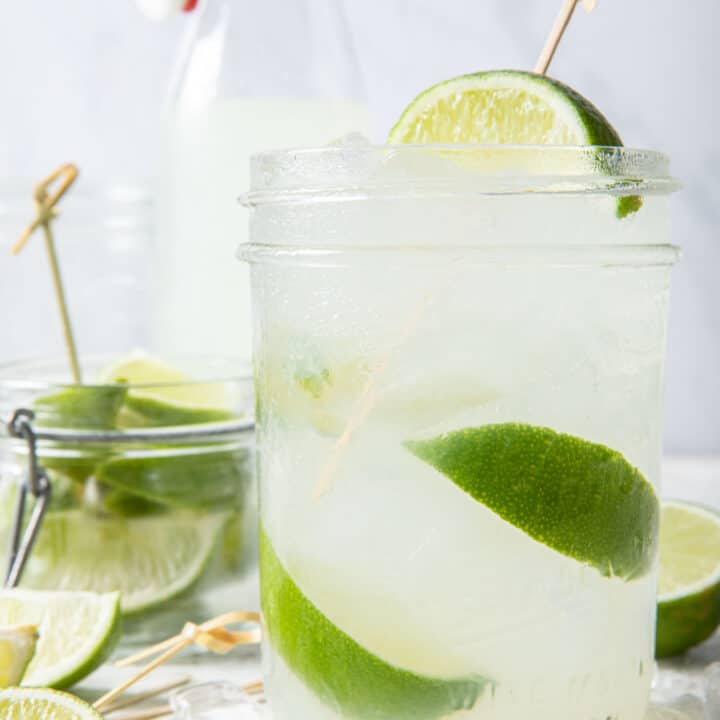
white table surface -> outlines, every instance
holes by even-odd
[[[240,648],[223,657],[197,653],[184,656],[163,667],[158,669],[136,686],[138,692],[164,684],[188,675],[196,682],[226,680],[239,684],[261,679],[259,653],[251,651],[247,648]],[[663,463],[663,484],[662,493],[664,497],[694,501],[720,508],[720,457],[677,457],[666,459]],[[712,662],[720,662],[720,632],[710,640],[680,658],[660,663],[665,681],[683,683],[688,692],[701,692],[701,679],[704,668]],[[89,700],[94,700],[132,675],[133,669],[117,669],[106,665],[73,689],[75,693]],[[111,720],[120,719],[123,713],[111,716]],[[152,701],[149,705],[157,705],[159,701]]]

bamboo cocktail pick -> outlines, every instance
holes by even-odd
[[[565,31],[571,19],[579,0],[563,0],[563,4],[553,25],[553,26],[534,68],[534,72],[542,75],[546,74],[549,66]],[[582,4],[587,12],[591,12],[595,8],[596,0],[582,0]]]
[[[219,616],[199,625],[189,622],[184,627],[181,633],[167,640],[121,660],[116,663],[116,667],[124,667],[138,662],[154,655],[159,655],[129,679],[97,700],[92,706],[97,710],[106,714],[116,698],[133,685],[148,675],[159,666],[171,659],[193,643],[218,654],[225,654],[237,645],[258,643],[260,639],[260,614],[250,611],[236,611]],[[231,631],[224,626],[238,623],[253,623],[258,626],[250,630]],[[257,689],[259,683],[251,683],[243,688],[249,693]],[[126,708],[129,703],[122,703]]]
[[[11,250],[12,254],[17,255],[25,245],[31,236],[38,228],[42,228],[52,276],[54,289],[60,314],[65,342],[75,383],[80,384],[82,380],[78,357],[65,297],[62,279],[57,257],[51,223],[57,216],[56,205],[78,177],[78,167],[69,163],[59,168],[34,188],[33,198],[37,215]],[[51,188],[57,183],[57,187],[51,193]]]
[[[429,292],[420,301],[416,312],[398,332],[398,339],[390,350],[383,356],[370,373],[354,407],[354,411],[320,471],[319,475],[313,489],[313,499],[319,500],[332,489],[336,474],[344,454],[354,435],[363,424],[372,411],[377,399],[377,384],[386,369],[393,354],[397,348],[413,335],[432,300],[432,296]],[[534,69],[536,73],[544,75],[548,68],[578,3],[581,2],[588,13],[594,9],[597,0],[564,0]]]

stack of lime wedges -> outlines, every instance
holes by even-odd
[[[59,443],[40,449],[40,459],[53,482],[53,500],[23,578],[23,587],[38,590],[80,590],[98,593],[119,592],[123,614],[136,614],[158,606],[192,587],[204,572],[229,520],[240,511],[247,480],[248,451],[221,443],[200,441],[157,442],[149,441],[126,450],[127,444],[75,445]],[[96,385],[72,386],[36,400],[37,425],[84,431],[164,428],[227,421],[234,416],[228,405],[223,383],[194,383],[185,374],[152,357],[137,352],[101,371]]]

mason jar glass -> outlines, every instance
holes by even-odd
[[[498,146],[373,146],[361,144],[256,155],[252,166],[250,242],[239,253],[252,267],[260,500],[260,563],[267,689],[276,720],[334,718],[436,719],[459,713],[480,720],[643,719],[653,672],[663,360],[670,269],[678,253],[668,237],[668,194],[676,187],[663,154],[622,148]]]
[[[107,592],[120,591],[124,644],[150,643],[179,633],[186,621],[201,622],[222,613],[253,604],[257,547],[253,476],[254,456],[252,380],[246,368],[226,361],[174,359],[174,366],[198,380],[148,384],[72,384],[64,362],[46,361],[16,363],[0,367],[0,417],[7,421],[19,409],[31,410],[37,460],[50,479],[51,500],[20,581],[20,588]],[[27,476],[31,452],[25,440],[4,435],[0,440],[0,543],[7,548],[18,491]],[[97,376],[97,369],[108,365],[107,359],[83,359],[86,377]]]

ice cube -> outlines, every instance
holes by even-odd
[[[251,695],[239,686],[228,682],[208,682],[194,684],[176,691],[171,695],[171,706],[178,720],[263,720],[267,717],[264,711],[264,698],[255,694]]]
[[[356,131],[352,131],[334,140],[328,144],[333,147],[340,147],[359,148],[361,149],[370,147],[371,141],[361,133]]]

